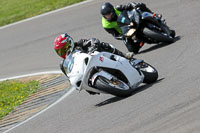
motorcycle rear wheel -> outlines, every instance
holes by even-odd
[[[143,34],[144,34],[149,37],[153,39],[158,41],[159,42],[169,43],[173,43],[174,42],[174,38],[170,36],[169,36],[166,34],[162,33],[158,31],[152,30],[146,27],[145,29],[144,27]]]
[[[149,84],[154,82],[157,81],[158,77],[158,73],[156,69],[152,66],[149,64],[145,62],[142,62],[136,65],[136,67],[143,73],[144,77],[143,83],[145,83]]]

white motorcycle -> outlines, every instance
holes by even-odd
[[[147,63],[142,60],[138,59],[134,59],[129,60],[123,57],[107,52],[101,52],[95,51],[89,54],[80,52],[75,50],[75,51],[70,53],[65,60],[63,65],[66,74],[72,86],[73,86],[80,91],[84,89],[89,92],[100,93],[105,93],[114,95],[120,97],[125,97],[130,96],[137,87],[142,83],[152,83],[156,81],[158,77],[158,73],[156,69]]]

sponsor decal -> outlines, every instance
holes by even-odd
[[[101,55],[99,59],[102,63],[104,60],[104,59]]]
[[[121,23],[124,23],[125,22],[125,18],[124,16],[121,20]]]

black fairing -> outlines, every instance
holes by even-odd
[[[117,22],[118,22],[118,26],[121,27],[127,25],[128,25],[132,22],[131,21],[128,16],[127,11],[123,11],[118,17]]]
[[[134,10],[130,11],[123,11],[118,17],[117,21],[118,25],[122,30],[122,34],[123,34],[127,33],[129,29],[133,28],[137,29],[139,25],[140,21],[140,16],[138,12],[136,11],[138,10]],[[130,26],[131,21],[132,22],[135,24],[132,26]]]

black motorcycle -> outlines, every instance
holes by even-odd
[[[154,14],[147,12],[142,12],[139,8],[128,11],[123,11],[119,16],[117,21],[119,26],[122,30],[122,33],[126,40],[127,39],[132,39],[133,42],[134,40],[134,44],[136,44],[140,45],[141,48],[145,42],[150,44],[153,43],[159,43],[161,42],[170,44],[169,43],[174,43],[175,31],[170,29],[166,24],[164,20],[163,20],[155,14]]]

